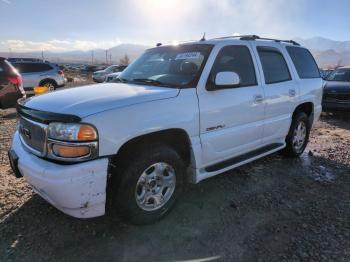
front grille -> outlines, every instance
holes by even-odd
[[[350,92],[349,94],[335,93],[326,93],[328,94],[324,94],[324,99],[328,101],[341,102],[350,102]]]
[[[19,126],[19,130],[22,141],[29,149],[33,149],[34,150],[41,155],[45,153],[46,137],[46,128],[47,126],[27,119],[22,117],[20,117]]]

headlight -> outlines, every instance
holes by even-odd
[[[93,141],[98,139],[96,138],[98,138],[96,129],[92,126],[87,124],[77,124],[55,123],[50,123],[48,129],[48,137],[54,139],[65,141]]]
[[[72,162],[84,161],[94,159],[98,157],[98,135],[96,129],[92,126],[88,124],[64,123],[50,123],[48,127],[48,158],[64,161],[74,161]]]

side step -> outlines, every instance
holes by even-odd
[[[278,148],[282,147],[284,145],[281,143],[275,143],[273,144],[267,145],[263,147],[246,153],[242,155],[231,158],[218,163],[212,165],[205,168],[206,173],[207,172],[213,172],[218,171],[220,170],[247,160],[263,154]]]

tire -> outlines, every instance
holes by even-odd
[[[171,210],[182,191],[184,169],[184,162],[176,151],[170,146],[157,144],[159,145],[149,145],[145,147],[135,156],[131,156],[118,160],[126,166],[120,166],[120,170],[112,171],[111,184],[109,212],[112,216],[119,215],[126,222],[133,224],[148,224],[153,223],[161,218]]]
[[[40,85],[40,86],[44,86],[48,88],[50,90],[48,91],[52,91],[56,90],[57,86],[57,83],[55,81],[51,80],[45,80],[41,82]]]
[[[311,124],[308,116],[303,112],[300,112],[293,116],[293,117],[290,129],[288,134],[286,138],[286,145],[285,150],[284,148],[282,152],[285,156],[290,157],[299,157],[304,151],[308,143],[311,126]]]

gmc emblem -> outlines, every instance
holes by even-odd
[[[19,130],[21,134],[22,134],[29,139],[31,139],[31,134],[29,130],[21,125],[20,124]]]

